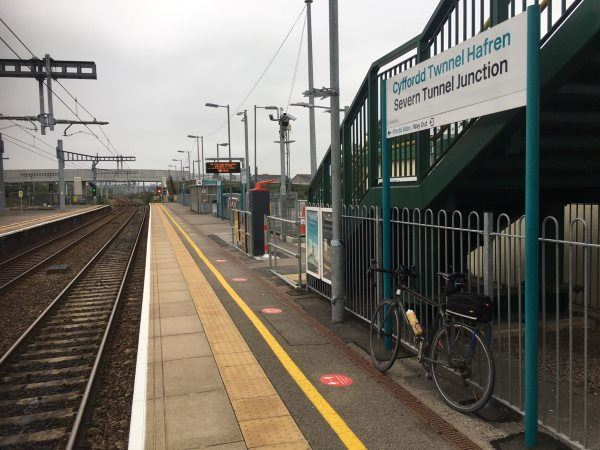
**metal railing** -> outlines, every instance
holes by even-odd
[[[190,206],[190,194],[185,193],[181,193],[177,195],[177,203],[178,203],[184,206]]]
[[[303,260],[301,226],[300,220],[294,221],[273,216],[266,216],[266,224],[267,244],[269,259],[269,268],[272,273],[297,290],[301,289],[305,284],[303,281]],[[295,258],[295,264],[282,266],[280,263],[280,255]],[[294,239],[287,239],[289,237]]]
[[[381,175],[379,86],[380,80],[390,78],[434,56],[455,46],[495,25],[524,11],[535,0],[441,0],[422,32],[371,64],[341,125],[343,197],[346,204],[359,204],[370,188],[377,186]],[[439,162],[477,119],[476,118],[434,128],[424,132],[410,134],[390,139],[390,174],[395,182],[413,182],[422,178]],[[585,0],[541,0],[541,30],[542,46],[576,7]],[[328,149],[319,166],[309,189],[308,200],[315,203],[331,203],[331,182],[330,177],[331,155]]]
[[[597,449],[600,445],[600,430],[591,419],[600,415],[600,329],[595,325],[600,318],[600,208],[596,205],[567,205],[560,217],[546,217],[543,221],[540,243],[540,323],[531,325],[539,327],[539,393],[540,423],[557,437],[577,447]],[[393,265],[405,264],[416,266],[419,277],[411,283],[411,288],[430,298],[437,298],[441,288],[436,273],[452,271],[468,273],[466,291],[487,295],[494,300],[493,336],[492,347],[496,362],[496,382],[494,398],[523,414],[524,402],[524,297],[524,257],[525,227],[523,217],[512,218],[506,214],[470,213],[394,208],[391,215]],[[344,207],[342,218],[342,238],[345,246],[347,311],[361,320],[368,321],[382,294],[369,284],[366,274],[371,259],[381,262],[382,224],[380,208]],[[434,313],[431,308],[404,294],[425,327],[432,329]],[[307,287],[329,298],[330,286],[307,274]],[[414,349],[412,334],[405,329],[401,334],[404,345]]]

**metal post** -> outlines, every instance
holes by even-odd
[[[188,180],[191,181],[193,177],[192,178],[193,173],[190,156],[190,152],[188,149],[187,153],[188,157]]]
[[[45,129],[45,122],[46,124],[45,115],[45,106],[44,101],[43,84],[43,80],[42,78],[38,78],[39,95],[40,113],[39,118],[41,125],[41,134],[44,135],[46,134]]]
[[[254,105],[254,183],[258,182],[258,178],[257,177],[258,175],[257,170],[258,172],[257,165],[257,107],[258,106]]]
[[[4,158],[3,156],[4,154],[4,142],[2,138],[2,134],[0,132],[0,211],[3,211],[5,208],[5,197],[4,176],[3,162]]]
[[[229,105],[230,104],[226,105],[227,111],[227,119],[228,139],[228,148],[229,162],[231,162],[231,152],[230,131],[230,118]],[[229,177],[229,189],[230,195],[232,192],[232,176],[230,172]]]
[[[65,210],[65,189],[64,174],[64,170],[65,162],[64,164],[63,141],[58,139],[57,152],[58,163],[59,179],[59,210]]]
[[[332,262],[332,323],[343,323],[346,299],[344,253],[342,239],[341,215],[342,211],[341,172],[340,128],[339,93],[339,52],[338,29],[338,0],[329,0],[329,23],[330,45],[330,88],[332,92],[330,99],[331,121],[331,143],[332,227],[332,240],[331,244]]]
[[[484,295],[493,298],[493,239],[491,235],[493,231],[493,213],[489,212],[484,212],[483,217],[483,273]]]
[[[201,161],[199,161],[199,163],[201,166],[201,179],[204,179],[205,175],[204,170],[205,170],[204,159],[203,137],[203,136],[200,137],[201,141]]]
[[[310,150],[310,157],[311,179],[315,175],[317,170],[316,151],[315,119],[314,102],[314,97],[309,95],[309,128]],[[312,91],[314,87],[313,72],[312,32],[311,5],[313,0],[305,0],[306,6],[307,32],[308,60],[308,79],[309,91]]]
[[[286,173],[285,150],[285,128],[283,124],[283,120],[281,118],[279,121],[279,132],[280,154],[280,197],[279,201],[280,217],[284,218],[284,205],[286,194],[287,196],[285,173]]]
[[[50,55],[46,53],[45,57],[46,77],[47,92],[48,102],[48,118],[47,122],[52,132],[54,129],[54,121],[53,110],[52,87],[51,89],[52,81],[52,77],[51,62]]]
[[[381,199],[382,209],[382,234],[383,268],[387,270],[391,270],[391,245],[390,188],[390,162],[389,143],[387,137],[386,109],[387,105],[386,96],[386,79],[380,81],[380,104],[381,110],[380,114],[381,120],[381,151],[382,165],[381,169],[382,177]],[[392,286],[390,274],[383,274],[383,296],[384,300],[392,300]]]
[[[525,209],[526,225],[525,248],[525,420],[525,447],[533,447],[537,445],[538,409],[538,336],[539,256],[539,108],[540,82],[539,59],[540,41],[540,7],[538,3],[527,8],[527,85],[526,120]]]
[[[296,225],[296,229],[298,259],[298,280],[297,289],[300,290],[302,286],[302,257],[301,234],[301,220],[297,215]]]
[[[244,169],[246,174],[245,195],[245,201],[244,203],[246,211],[249,211],[249,201],[250,179],[249,152],[248,143],[248,127],[247,110],[244,110],[243,113],[244,128],[245,136],[245,167]]]

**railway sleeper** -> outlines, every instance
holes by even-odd
[[[0,437],[0,447],[10,446],[35,444],[38,445],[44,443],[48,443],[59,440],[64,438],[68,431],[68,428],[58,428],[54,429],[46,430],[35,433],[14,435],[5,437]]]
[[[26,348],[31,349],[53,348],[57,346],[66,345],[71,345],[75,346],[78,344],[85,344],[93,342],[100,340],[102,333],[98,332],[93,334],[85,335],[78,337],[70,337],[66,339],[53,339],[49,340],[45,338],[43,342],[33,342],[26,345]]]
[[[32,368],[40,370],[54,368],[58,368],[67,367],[73,363],[85,362],[95,357],[95,354],[89,352],[76,355],[64,356],[51,358],[47,358],[42,360],[31,360],[21,359],[12,363],[7,367],[3,369],[3,372],[11,373],[11,369],[19,371],[23,368]]]
[[[89,342],[85,344],[77,346],[63,347],[56,348],[50,349],[49,348],[35,349],[35,348],[30,351],[21,354],[21,358],[32,359],[40,359],[45,358],[51,355],[67,355],[89,350],[97,350],[99,346],[99,341],[95,342]],[[0,388],[1,391],[1,385]]]
[[[37,335],[40,340],[44,340],[44,344],[40,343],[40,345],[50,344],[51,342],[75,339],[83,338],[94,336],[100,334],[103,330],[101,331],[99,327],[98,328],[78,330],[67,331],[63,332],[41,332],[37,334]]]
[[[83,384],[87,382],[86,378],[82,376],[67,378],[23,384],[7,384],[0,387],[0,392],[8,393],[18,391],[24,392],[27,391],[29,392],[36,391],[43,389],[49,389],[66,386]],[[0,425],[3,423],[0,419]]]
[[[4,374],[0,375],[0,380],[4,383],[11,383],[45,381],[55,379],[61,379],[67,376],[75,376],[78,374],[89,372],[91,369],[91,364],[83,365],[71,366],[60,368],[56,368],[37,370],[22,372],[18,372],[14,374]]]

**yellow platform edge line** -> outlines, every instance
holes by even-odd
[[[337,412],[318,391],[279,343],[254,312],[238,294],[177,222],[167,208],[160,204],[159,206],[169,218],[173,224],[179,231],[223,287],[252,323],[288,373],[337,435],[345,446],[350,449],[367,449],[364,445]]]

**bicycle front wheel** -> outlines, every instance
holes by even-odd
[[[395,361],[399,351],[400,339],[400,322],[397,304],[393,302],[385,300],[379,304],[374,313],[371,321],[369,334],[370,340],[370,347],[372,362],[375,368],[382,372],[384,372],[391,368]]]
[[[458,323],[453,324],[440,328],[433,339],[431,350],[431,374],[436,387],[448,405],[454,409],[464,413],[468,413],[476,411],[483,407],[490,397],[494,388],[495,370],[492,354],[488,346],[476,330],[464,324]]]

